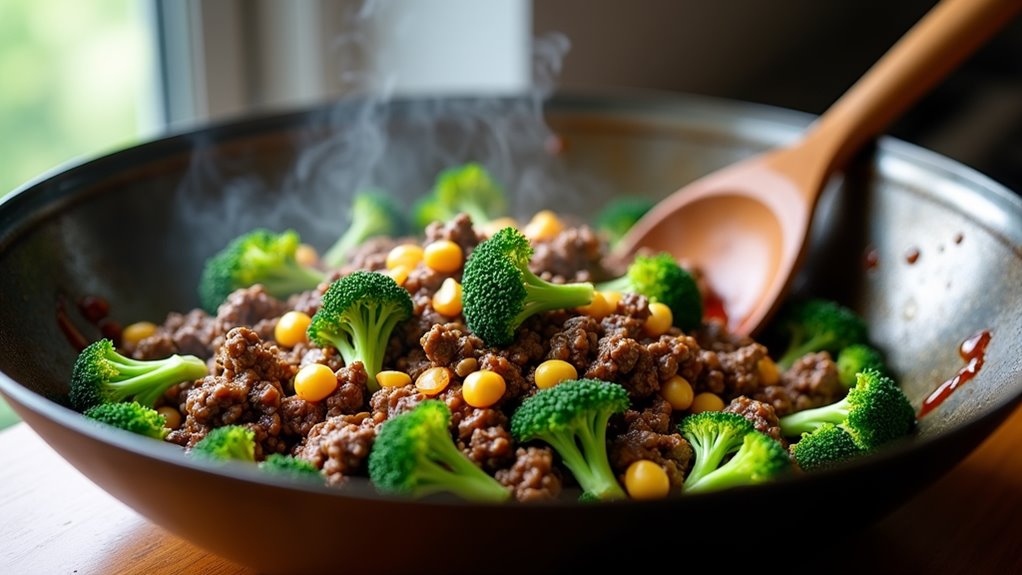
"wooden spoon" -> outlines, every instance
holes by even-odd
[[[667,252],[700,268],[714,292],[723,300],[731,332],[746,335],[755,333],[776,310],[803,258],[808,232],[819,193],[835,170],[840,169],[864,145],[1006,23],[1022,8],[1022,0],[944,0],[938,4],[821,117],[811,126],[801,140],[790,147],[773,150],[722,169],[693,182],[661,201],[631,229],[616,249],[629,256],[641,248]]]

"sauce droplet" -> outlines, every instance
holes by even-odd
[[[879,253],[877,249],[872,246],[868,247],[864,257],[864,262],[866,270],[872,270],[876,269],[879,263]]]
[[[986,348],[991,338],[990,330],[984,330],[966,339],[959,348],[959,352],[966,365],[953,377],[944,382],[933,391],[924,401],[918,414],[920,419],[937,407],[959,387],[965,383],[973,379],[984,365]]]
[[[911,265],[916,263],[920,257],[920,253],[919,249],[915,247],[911,247],[906,253],[905,258],[907,262]]]
[[[78,308],[81,313],[90,323],[97,324],[109,314],[110,307],[108,302],[103,297],[88,295],[81,298],[78,302]]]
[[[715,293],[712,290],[707,292],[703,302],[704,312],[703,314],[705,319],[719,319],[725,326],[728,322],[728,316],[724,305],[724,301]]]
[[[964,238],[964,237],[963,233],[959,232],[955,234],[954,239],[955,244],[961,244]]]

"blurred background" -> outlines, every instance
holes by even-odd
[[[571,45],[555,83],[565,89],[632,88],[695,93],[821,113],[936,2],[920,0],[798,0],[705,2],[694,0],[390,0],[2,0],[0,8],[0,196],[66,161],[112,151],[164,133],[239,115],[326,101],[354,90],[381,90],[391,94],[517,93],[530,87],[533,37],[550,32],[563,32]],[[1022,21],[1014,22],[892,127],[892,134],[968,164],[1014,190],[1022,190]],[[0,427],[14,416],[0,403]]]

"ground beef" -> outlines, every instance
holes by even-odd
[[[267,293],[262,285],[257,284],[250,287],[236,290],[218,307],[215,323],[218,333],[227,333],[230,329],[240,326],[254,326],[262,320],[274,320],[270,327],[270,336],[272,336],[272,325],[275,325],[275,319],[282,315],[289,310],[287,304],[273,297]],[[253,329],[266,339],[265,334],[260,332],[265,331],[265,325],[259,330]]]
[[[738,414],[749,420],[758,431],[765,433],[786,446],[787,445],[781,434],[778,417],[772,405],[743,396],[735,397],[725,408],[723,412]]]
[[[410,238],[393,238],[385,236],[376,236],[365,241],[359,245],[350,249],[346,255],[346,263],[344,271],[364,270],[377,271],[386,269],[386,258],[391,249],[403,243],[419,243],[415,240]]]
[[[148,360],[165,358],[175,354],[194,355],[204,359],[212,357],[217,349],[213,342],[221,334],[216,325],[216,319],[200,309],[194,309],[186,314],[170,313],[164,322],[152,336],[142,339],[134,349],[126,349],[134,358]]]
[[[701,370],[701,365],[696,361],[700,348],[693,337],[682,335],[663,335],[655,341],[646,346],[653,360],[659,380],[663,382],[679,374],[680,369],[682,377],[691,382],[695,380]]]
[[[659,433],[645,429],[640,418],[634,426],[624,433],[611,439],[608,450],[611,467],[619,476],[623,476],[629,465],[638,460],[645,459],[661,465],[667,473],[672,489],[679,490],[684,481],[686,471],[692,458],[692,448],[679,433]]]
[[[287,307],[292,310],[304,313],[311,317],[320,309],[323,292],[318,289],[315,289],[295,294],[289,297],[287,301]],[[325,289],[330,283],[326,282],[321,285]]]
[[[598,355],[595,361],[590,364],[585,373],[585,377],[618,382],[627,389],[633,401],[640,400],[656,393],[660,387],[656,366],[648,349],[636,340],[624,337],[618,334],[600,338],[598,345]]]
[[[719,352],[730,352],[754,343],[752,339],[746,336],[739,336],[729,332],[725,322],[718,318],[708,318],[694,333],[700,347]]]
[[[474,335],[470,334],[463,324],[457,323],[449,323],[445,324],[436,324],[425,334],[419,339],[426,357],[434,366],[447,367],[452,367],[464,359],[477,357],[481,349],[485,347],[481,339]]]
[[[326,406],[322,401],[313,402],[307,401],[294,395],[284,398],[281,402],[281,414],[283,422],[282,434],[291,438],[302,439],[309,434],[313,426],[325,420],[326,416]]]
[[[549,349],[545,359],[557,359],[565,361],[571,364],[580,372],[586,370],[595,359],[598,353],[598,342],[602,331],[599,323],[590,316],[581,315],[567,320],[564,324],[562,329],[553,335],[549,341]]]
[[[483,239],[475,231],[471,220],[467,214],[462,213],[455,216],[452,220],[445,222],[434,222],[428,225],[425,230],[426,244],[440,240],[449,240],[460,246],[466,259],[472,251]]]
[[[638,429],[651,432],[665,434],[672,430],[671,422],[672,422],[673,409],[670,404],[658,395],[651,397],[651,401],[640,409],[629,409],[620,416],[612,419],[611,429],[621,433],[629,429]]]
[[[508,469],[504,469],[496,471],[496,478],[502,484],[512,489],[515,499],[522,502],[539,501],[556,499],[560,493],[562,484],[560,473],[554,465],[554,459],[552,449],[544,447],[517,448],[514,464]]]
[[[338,386],[324,401],[326,406],[328,418],[340,415],[352,414],[365,411],[365,400],[367,393],[368,374],[361,362],[354,362],[351,366],[343,367],[336,371]]]
[[[365,414],[345,415],[332,417],[312,427],[305,441],[294,449],[294,456],[307,460],[321,469],[329,484],[334,485],[342,484],[346,476],[362,473],[376,435],[376,422]]]
[[[650,315],[649,306],[649,300],[644,296],[633,293],[624,293],[618,303],[614,313],[630,318],[643,324]]]
[[[767,357],[767,351],[765,347],[757,343],[753,343],[730,352],[719,352],[720,368],[724,376],[724,393],[728,399],[740,395],[751,395],[759,390],[763,386],[758,365],[760,361]]]
[[[431,309],[431,298],[438,291],[444,280],[451,276],[451,274],[434,270],[424,264],[420,263],[414,268],[410,272],[403,285],[406,290],[420,299],[424,299],[427,307]],[[459,276],[454,279],[460,279]]]
[[[838,378],[837,368],[829,353],[822,352],[806,355],[799,359],[783,374],[779,385],[763,387],[753,398],[771,404],[780,416],[833,403],[842,397],[845,391]]]
[[[603,318],[600,323],[604,336],[618,335],[622,337],[638,340],[643,337],[644,320],[639,320],[626,315],[615,313]]]
[[[280,437],[283,427],[280,407],[284,394],[281,382],[289,380],[294,374],[294,367],[285,362],[275,345],[264,343],[255,332],[246,327],[233,328],[226,336],[224,343],[216,357],[217,374],[206,376],[199,385],[189,390],[184,405],[185,421],[172,440],[193,447],[211,428],[234,424],[244,425],[254,431],[257,445],[256,456],[260,459],[270,453],[277,453],[286,451],[286,442]]]
[[[505,357],[487,352],[479,358],[479,369],[490,370],[495,372],[505,378],[506,390],[502,401],[512,402],[529,394],[535,387],[522,375],[521,369]]]
[[[532,363],[540,361],[547,354],[547,347],[546,342],[549,338],[544,338],[542,332],[537,330],[538,324],[547,321],[544,313],[530,318],[516,331],[514,341],[505,348],[494,350],[499,354],[505,357],[512,363],[520,367],[524,367]]]
[[[557,283],[592,281],[607,276],[601,264],[602,254],[600,239],[592,229],[585,225],[578,227],[567,227],[550,239],[542,239],[532,242],[535,251],[530,267],[543,279]]]
[[[384,387],[373,393],[370,399],[370,408],[374,419],[383,421],[405,412],[409,411],[428,398],[412,385],[407,385],[400,387]]]

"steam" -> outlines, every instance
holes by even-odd
[[[210,142],[197,142],[188,174],[179,187],[178,217],[198,228],[208,241],[185,240],[181,245],[194,245],[201,253],[184,255],[200,262],[237,235],[257,227],[299,230],[304,240],[322,249],[331,244],[349,224],[347,210],[355,193],[369,189],[385,190],[407,207],[427,192],[442,169],[472,161],[482,163],[507,190],[511,214],[522,219],[547,206],[561,211],[581,208],[586,198],[579,190],[580,185],[547,149],[554,135],[544,120],[543,102],[552,92],[570,43],[562,34],[549,34],[533,40],[532,83],[524,93],[505,97],[420,97],[405,99],[393,96],[394,77],[386,70],[373,70],[366,52],[373,42],[371,21],[376,3],[369,0],[347,14],[347,30],[334,44],[347,96],[314,116],[307,127],[292,137],[297,156],[279,158],[287,166],[260,166],[247,159],[230,161],[215,152]],[[256,174],[283,173],[274,180]],[[232,150],[231,157],[247,157]]]

